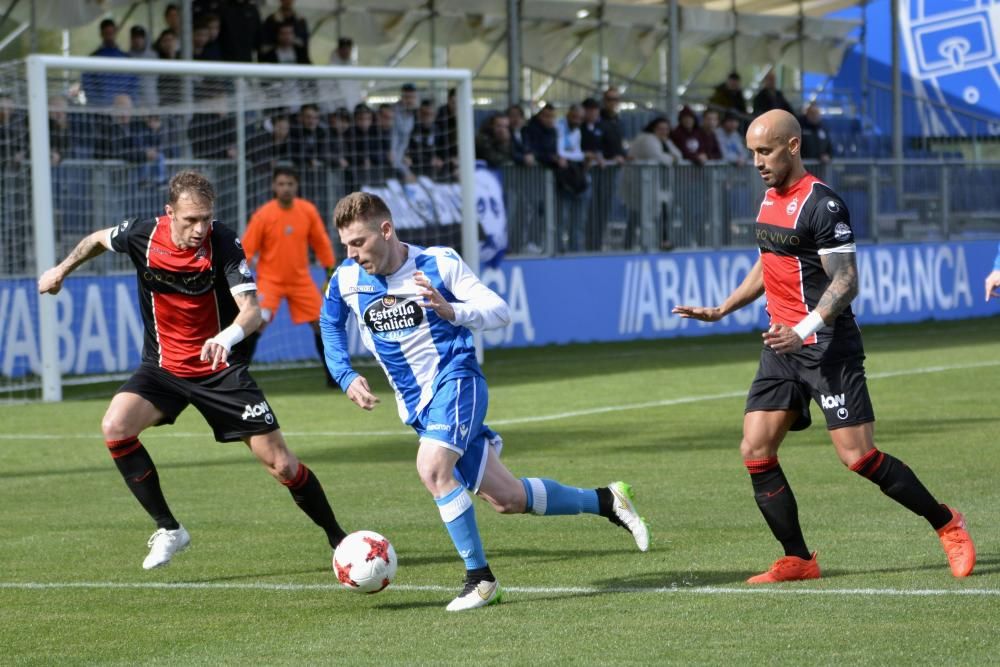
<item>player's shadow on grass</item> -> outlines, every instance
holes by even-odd
[[[634,576],[624,576],[620,578],[596,580],[589,583],[595,588],[604,589],[606,593],[627,592],[648,592],[652,589],[659,588],[686,588],[737,584],[745,582],[748,577],[755,573],[750,570],[690,570],[686,571],[668,571],[653,573],[646,573]]]
[[[934,571],[947,572],[947,563],[942,555],[941,561],[921,565],[873,568],[869,567],[854,570],[842,569],[832,569],[822,568],[822,578],[830,578],[848,576],[874,574],[897,574],[921,571]],[[1000,558],[996,557],[983,558],[979,555],[973,572],[969,579],[973,579],[978,575],[982,575],[1000,572]]]

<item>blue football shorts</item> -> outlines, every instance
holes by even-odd
[[[422,441],[429,440],[458,454],[459,458],[455,468],[455,478],[466,488],[476,494],[482,479],[488,458],[488,446],[494,446],[499,455],[502,444],[500,437],[483,423],[488,408],[488,389],[484,378],[480,376],[452,378],[441,384],[429,403],[418,415],[412,425]]]

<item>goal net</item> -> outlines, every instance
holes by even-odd
[[[0,153],[3,173],[0,202],[0,399],[60,399],[62,385],[103,380],[132,370],[139,362],[143,335],[132,266],[125,257],[107,253],[77,268],[58,296],[37,296],[37,275],[62,260],[84,235],[131,218],[163,215],[168,178],[181,169],[195,169],[210,177],[217,191],[215,218],[242,234],[254,211],[271,199],[273,169],[290,166],[298,176],[299,196],[313,203],[321,215],[339,262],[344,256],[331,216],[339,198],[356,189],[376,192],[388,202],[402,240],[419,245],[448,245],[460,250],[470,266],[478,266],[478,231],[475,212],[471,80],[468,70],[396,69],[33,56],[0,66]],[[253,364],[320,364],[309,325],[294,326],[283,303],[258,344]],[[311,267],[318,286],[324,285],[326,273],[316,260]]]

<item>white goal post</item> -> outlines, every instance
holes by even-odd
[[[371,82],[424,82],[436,90],[438,97],[448,88],[454,88],[458,175],[461,206],[461,251],[466,262],[477,271],[479,266],[479,236],[476,210],[472,80],[470,71],[462,69],[378,68],[305,65],[239,64],[208,62],[30,55],[26,60],[29,133],[32,224],[35,236],[34,263],[39,274],[62,258],[56,256],[57,237],[55,233],[52,172],[50,168],[49,101],[54,78],[66,79],[83,73],[103,75],[122,74],[139,76],[166,75],[187,81],[201,77],[215,77],[232,85],[231,101],[238,119],[243,120],[245,92],[258,81],[299,81],[316,82],[336,80]],[[62,399],[62,376],[56,299],[42,295],[38,301],[39,371],[43,401],[57,401]],[[240,167],[235,175],[235,218],[241,229],[248,217],[247,170]],[[175,112],[192,114],[195,110],[191,84],[186,82],[182,102],[171,109]],[[237,137],[236,150],[244,158],[246,147],[246,123],[238,122],[235,129]],[[110,227],[119,220],[105,220],[104,225]],[[237,156],[235,164],[246,164]]]

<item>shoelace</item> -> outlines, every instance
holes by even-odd
[[[147,547],[152,547],[157,538],[162,534],[165,535],[166,533],[165,529],[162,528],[153,533],[147,542]]]

